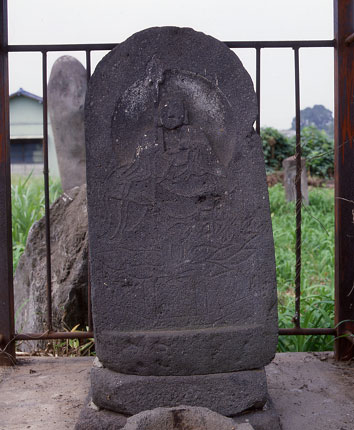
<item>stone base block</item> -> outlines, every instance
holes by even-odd
[[[179,329],[147,330],[139,331],[105,330],[101,333],[97,333],[95,341],[97,355],[104,366],[119,373],[146,376],[177,376],[236,372],[253,369],[258,369],[268,364],[274,358],[277,342],[277,325],[268,326],[267,322],[263,321],[259,324],[231,325],[219,327]],[[252,314],[252,309],[246,308],[241,312],[245,312],[245,317]],[[252,289],[246,283],[245,289]]]
[[[142,376],[121,374],[105,368],[93,367],[91,371],[91,382],[93,402],[99,407],[126,415],[133,415],[145,410],[150,410],[159,407],[174,407],[180,405],[205,407],[225,416],[233,416],[249,409],[262,408],[266,402],[267,394],[267,388],[266,377],[264,369],[217,374],[184,376]]]
[[[75,430],[122,430],[127,423],[128,417],[124,415],[103,409],[100,409],[93,405],[91,400],[91,396],[88,397],[87,404],[80,414]],[[280,430],[282,429],[279,417],[273,405],[272,401],[268,398],[267,402],[262,409],[249,411],[241,414],[232,418],[236,424],[249,424],[255,430]]]

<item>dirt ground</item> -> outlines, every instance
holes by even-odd
[[[281,417],[283,430],[354,430],[354,364],[335,364],[331,353],[285,353],[276,355],[275,359],[267,368],[269,392]],[[30,357],[18,359],[19,365],[14,368],[0,368],[0,430],[22,430],[27,429],[44,430],[73,429],[89,388],[89,373],[93,358],[62,358]]]

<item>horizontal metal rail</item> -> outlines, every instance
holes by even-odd
[[[330,335],[337,336],[337,330],[334,328],[279,328],[279,332],[278,330],[279,335]]]
[[[291,48],[301,48],[330,47],[335,47],[335,39],[331,40],[306,40],[284,41],[239,41],[233,42],[234,41],[229,41],[223,42],[230,48]]]
[[[19,45],[20,44],[12,45],[8,45],[5,48],[5,52],[39,52],[72,51],[88,51],[111,50],[118,44],[114,43],[102,43],[98,44],[53,44]],[[306,40],[284,41],[223,41],[230,48],[303,48],[310,47],[308,48],[323,47],[335,47],[335,40]]]
[[[16,334],[13,340],[15,341],[26,340],[38,340],[61,339],[85,339],[94,337],[93,331],[86,332],[79,331],[75,332],[56,332],[34,333],[26,333]],[[337,330],[333,328],[280,328],[278,333],[281,335],[328,335],[337,336]]]
[[[74,332],[60,332],[50,331],[52,332],[36,333],[28,333],[16,334],[13,340],[15,341],[24,340],[39,340],[60,339],[85,339],[94,337],[93,331],[85,332],[80,331]]]

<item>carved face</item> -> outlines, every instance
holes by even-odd
[[[162,105],[160,112],[160,117],[161,125],[170,130],[175,129],[179,127],[185,123],[185,110],[184,105],[182,100],[166,100]]]

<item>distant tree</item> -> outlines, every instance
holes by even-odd
[[[294,144],[289,142],[289,139],[276,129],[269,127],[266,128],[262,128],[260,134],[262,141],[263,150],[267,173],[271,173],[276,170],[280,170],[282,167],[282,161],[286,158],[294,154]]]
[[[302,155],[307,159],[307,169],[312,176],[316,176],[324,178],[329,178],[333,176],[334,168],[334,146],[333,139],[328,136],[327,133],[314,126],[302,128],[301,135]],[[286,158],[295,154],[296,136],[288,138],[274,128],[269,127],[261,129],[261,137],[267,174],[282,169],[282,161]]]
[[[333,116],[331,111],[322,105],[314,105],[312,108],[308,107],[300,111],[300,126],[302,130],[305,127],[316,127],[317,129],[325,131],[329,136],[333,137]],[[295,116],[292,121],[292,129],[295,130],[296,128],[296,121]]]
[[[328,178],[333,177],[334,169],[334,142],[323,130],[319,130],[317,127],[312,126],[308,127],[305,127],[301,132],[302,155],[307,159],[307,168],[312,176],[316,176],[324,178]],[[295,153],[296,137],[294,136],[290,141],[290,143],[294,149]]]

